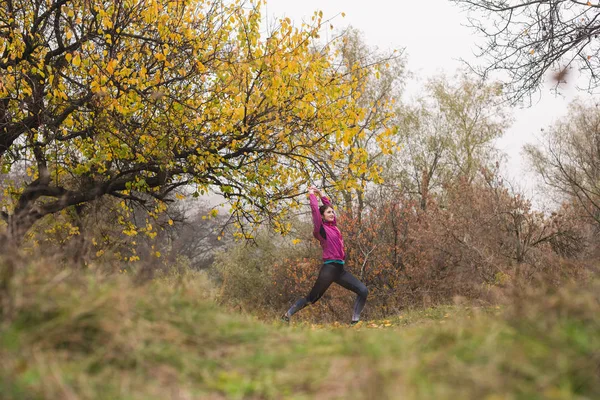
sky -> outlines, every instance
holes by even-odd
[[[409,97],[417,93],[420,86],[427,78],[443,72],[450,77],[463,65],[460,59],[477,62],[474,52],[479,39],[466,25],[466,14],[447,0],[410,1],[355,0],[267,0],[265,15],[271,22],[280,17],[288,17],[299,26],[303,20],[309,22],[315,10],[323,10],[324,19],[333,18],[332,23],[337,30],[350,25],[363,32],[366,43],[381,50],[404,49],[408,62],[408,68],[414,76],[408,86],[405,95]],[[549,126],[566,114],[568,103],[577,96],[585,97],[586,93],[578,92],[574,83],[569,83],[560,97],[552,93],[549,86],[542,89],[541,97],[529,108],[512,108],[514,121],[503,137],[495,145],[509,157],[502,173],[510,182],[534,200],[544,195],[536,192],[535,178],[522,154],[523,145],[527,143],[537,143],[540,137],[540,130]]]

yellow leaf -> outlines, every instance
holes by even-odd
[[[105,17],[104,19],[103,17],[102,23],[107,29],[111,29],[113,26],[113,24],[111,20],[107,17]]]
[[[113,74],[115,68],[117,63],[117,60],[113,59],[107,64],[106,69],[109,74]]]

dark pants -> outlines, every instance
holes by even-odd
[[[361,312],[365,305],[368,294],[368,290],[366,286],[349,272],[345,269],[343,264],[336,263],[323,264],[320,271],[318,278],[308,296],[300,299],[289,309],[286,314],[289,318],[295,313],[299,311],[308,305],[314,303],[319,300],[332,283],[336,283],[345,288],[357,294],[357,297],[354,305],[352,321],[358,321],[360,317]]]

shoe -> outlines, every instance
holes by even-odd
[[[360,320],[355,320],[357,321],[351,321],[350,326],[354,326],[360,324]]]
[[[290,321],[290,318],[285,314],[283,316],[282,314],[281,321],[287,323],[291,322]]]

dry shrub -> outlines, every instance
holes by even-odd
[[[508,286],[517,279],[523,284],[535,284],[534,276],[543,275],[556,286],[569,279],[585,279],[588,275],[584,260],[577,259],[586,249],[585,236],[568,206],[549,216],[533,210],[529,201],[521,196],[512,194],[500,181],[485,179],[474,183],[462,180],[446,189],[443,199],[430,199],[425,211],[415,201],[401,199],[382,202],[359,220],[343,219],[350,264],[358,266],[370,290],[369,311],[382,316],[408,306],[419,306],[450,302],[457,296],[475,301],[490,302],[490,291]]]
[[[442,196],[428,199],[426,210],[422,209],[422,204],[406,196],[378,199],[360,216],[341,213],[338,219],[345,240],[347,255],[346,268],[367,285],[370,293],[363,317],[367,319],[397,314],[406,307],[418,307],[452,303],[456,299],[484,304],[510,301],[513,292],[524,286],[548,285],[556,288],[570,281],[586,281],[594,272],[595,231],[579,215],[576,207],[569,203],[550,215],[534,210],[527,199],[510,191],[497,177],[485,173],[476,181],[459,180],[445,189]],[[273,237],[256,243],[256,247],[242,248],[222,255],[220,265],[224,282],[222,298],[235,299],[235,303],[242,308],[281,313],[296,299],[307,294],[314,283],[321,265],[319,244],[311,235],[311,227],[307,224],[292,236],[303,239],[301,245],[295,246]],[[333,284],[320,301],[299,314],[297,318],[315,321],[347,321],[355,295]]]
[[[460,181],[446,188],[443,197],[429,200],[427,209],[423,210],[420,203],[405,197],[382,200],[358,218],[343,214],[340,219],[340,228],[344,234],[348,258],[347,268],[367,284],[370,292],[365,318],[382,317],[396,313],[407,307],[417,307],[452,303],[456,298],[485,304],[509,300],[515,287],[539,284],[542,276],[546,285],[557,287],[571,280],[588,280],[594,262],[589,260],[589,239],[594,236],[585,233],[587,228],[576,216],[573,206],[566,206],[549,216],[532,209],[530,202],[522,196],[513,194],[497,179],[484,174],[484,178],[476,182]],[[332,314],[336,320],[353,298],[342,291],[334,290],[318,310]],[[302,273],[291,271],[292,282],[287,283],[290,290],[298,286],[306,290],[306,281],[314,276],[305,271],[315,271],[319,267],[311,262]],[[299,260],[290,260],[285,264],[300,266],[305,265]]]

